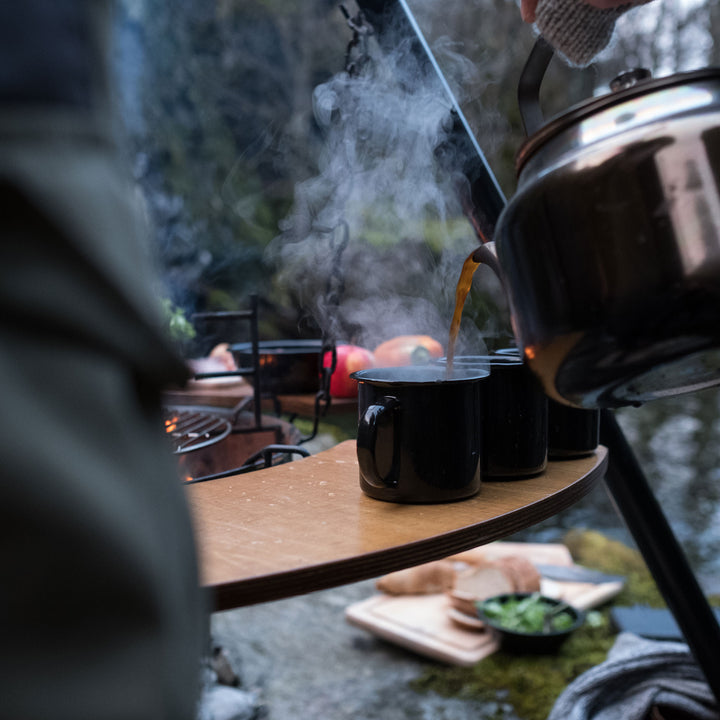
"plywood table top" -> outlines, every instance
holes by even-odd
[[[355,441],[348,441],[312,456],[275,467],[187,486],[186,490],[195,519],[203,586],[212,593],[214,611],[283,598],[380,576],[385,573],[448,556],[502,538],[540,522],[577,502],[603,478],[607,463],[607,450],[601,446],[593,455],[581,459],[550,463],[542,475],[524,480],[483,482],[479,495],[459,502],[431,505],[413,505],[389,503],[369,498],[360,491]]]

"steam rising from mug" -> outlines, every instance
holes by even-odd
[[[450,107],[444,94],[425,77],[406,44],[398,43],[396,54],[381,53],[371,40],[372,61],[359,76],[342,72],[314,89],[314,117],[324,136],[324,148],[319,161],[320,174],[296,185],[293,209],[281,224],[281,233],[269,246],[268,257],[279,269],[279,278],[284,287],[293,289],[301,306],[312,314],[322,329],[331,337],[348,339],[351,334],[356,342],[370,346],[394,334],[424,333],[445,339],[461,258],[477,244],[463,213],[450,177],[438,171],[434,155],[450,127]],[[446,45],[436,49],[449,73],[461,85],[474,66]]]

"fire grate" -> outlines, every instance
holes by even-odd
[[[164,411],[164,419],[165,431],[172,441],[174,454],[181,454],[195,451],[219,442],[224,439],[230,434],[232,427],[230,421],[208,412],[180,408],[166,407]]]

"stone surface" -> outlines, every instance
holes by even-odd
[[[414,692],[409,683],[435,662],[380,639],[361,629],[349,625],[344,618],[344,610],[349,605],[374,594],[374,581],[365,581],[299,597],[214,614],[211,620],[214,641],[221,644],[242,681],[242,689],[256,693],[268,720],[467,720],[514,719],[514,714],[507,706],[459,698],[444,698],[434,694]]]

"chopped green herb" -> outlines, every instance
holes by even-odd
[[[534,593],[526,597],[520,598],[511,597],[503,601],[492,599],[478,604],[487,618],[495,622],[501,627],[508,630],[525,633],[545,633],[565,630],[571,627],[576,619],[570,611],[562,609],[545,599],[538,593]]]

